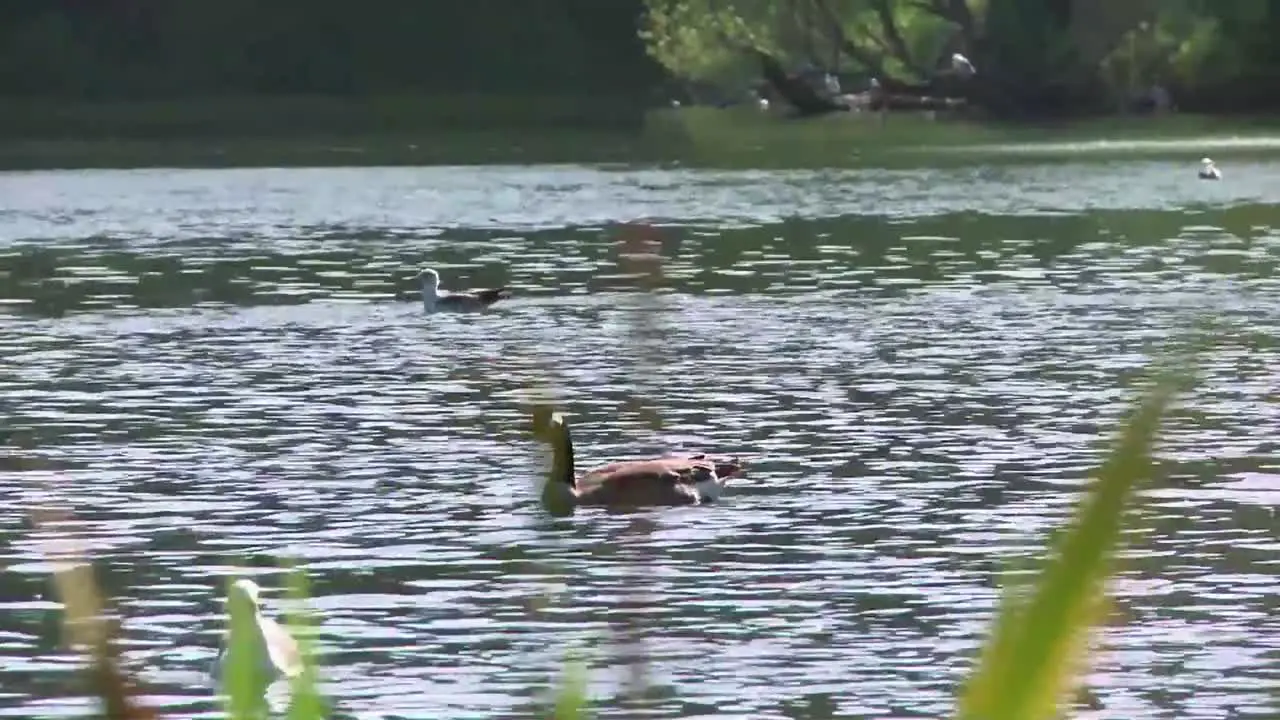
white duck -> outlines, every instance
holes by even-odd
[[[1198,177],[1203,180],[1217,180],[1221,179],[1221,173],[1212,160],[1206,157],[1202,159],[1202,165],[1198,173]]]
[[[302,657],[296,640],[275,621],[261,614],[259,603],[260,588],[250,579],[238,579],[230,587],[227,599],[228,627],[222,643],[222,648],[211,672],[215,681],[222,682],[227,676],[229,663],[253,662],[263,687],[282,677],[294,678],[303,671]],[[247,638],[232,634],[242,631],[250,633]],[[238,653],[243,651],[246,655],[242,658]]]
[[[446,311],[467,311],[484,309],[501,299],[511,298],[511,293],[508,288],[481,289],[464,292],[441,291],[439,275],[433,268],[422,268],[416,277],[421,285],[424,308],[427,312]]]

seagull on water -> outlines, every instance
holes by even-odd
[[[464,311],[485,309],[500,299],[511,298],[511,291],[505,287],[472,290],[464,292],[441,291],[439,275],[433,268],[422,268],[416,277],[421,285],[424,308],[427,312],[446,311]]]
[[[296,640],[276,621],[262,615],[259,602],[260,587],[250,579],[238,579],[230,586],[227,599],[227,612],[228,626],[222,642],[222,648],[211,672],[215,681],[222,682],[228,676],[230,663],[251,663],[264,688],[282,677],[294,678],[303,671],[302,657]],[[240,637],[240,632],[247,633],[247,637]]]
[[[1221,180],[1221,173],[1212,160],[1206,157],[1202,159],[1202,164],[1197,176],[1203,180]]]

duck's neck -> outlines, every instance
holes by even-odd
[[[421,279],[421,289],[422,301],[425,309],[429,310],[433,310],[436,306],[439,295],[438,290],[438,282],[429,276],[424,275]]]
[[[574,491],[576,484],[573,447],[568,428],[559,425],[553,430],[552,445],[552,467],[542,487],[541,500],[544,507],[550,514],[557,516],[570,515],[576,502]]]
[[[562,427],[559,445],[557,449],[557,461],[553,471],[556,479],[572,488],[576,486],[574,451],[570,433],[567,427]]]

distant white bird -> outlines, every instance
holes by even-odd
[[[227,598],[227,611],[228,625],[219,655],[211,671],[215,681],[224,682],[231,664],[250,663],[256,670],[257,678],[265,687],[282,677],[295,678],[303,669],[302,658],[296,640],[275,621],[262,615],[259,604],[260,587],[250,579],[238,579],[230,587]],[[249,633],[247,637],[239,636],[241,632]]]
[[[445,311],[467,311],[484,309],[501,299],[506,299],[512,297],[508,288],[481,289],[464,292],[453,292],[441,290],[439,275],[434,269],[424,268],[416,275],[421,285],[424,309],[428,312]]]
[[[1212,160],[1206,157],[1202,159],[1202,164],[1197,176],[1203,180],[1217,180],[1221,179],[1221,173]]]
[[[770,107],[770,102],[767,97],[760,96],[757,100],[757,105],[759,110],[764,111],[768,111]]]
[[[954,53],[951,58],[951,65],[953,70],[964,78],[969,78],[976,74],[976,70],[970,61],[966,57],[959,53]]]

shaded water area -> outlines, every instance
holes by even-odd
[[[1276,717],[1278,580],[1280,252],[1280,163],[1232,164],[1223,183],[1196,182],[1193,166],[1147,161],[910,171],[736,172],[571,167],[17,173],[0,175],[0,397],[10,450],[0,488],[0,715],[30,717],[84,714],[74,659],[57,646],[58,606],[24,512],[51,499],[73,504],[122,616],[128,658],[156,703],[187,716],[219,713],[204,676],[222,628],[221,582],[237,563],[258,568],[271,614],[279,613],[277,558],[292,558],[310,574],[328,687],[345,711],[364,717],[510,717],[557,674],[566,651],[583,647],[607,718],[628,677],[610,631],[638,584],[646,592],[651,717],[809,717],[819,707],[840,717],[937,717],[945,714],[995,610],[997,574],[1035,554],[1070,510],[1150,358],[1204,316],[1219,322],[1198,384],[1168,423],[1155,487],[1135,512],[1136,532],[1115,588],[1117,612],[1089,678],[1092,717]],[[647,533],[631,517],[590,512],[551,522],[534,503],[539,460],[527,435],[523,391],[550,381],[575,424],[583,464],[667,448],[742,453],[751,468],[719,505],[654,512]],[[413,274],[424,262],[440,270],[445,287],[507,283],[517,296],[484,316],[424,316],[414,297]],[[647,217],[656,225],[665,262],[665,291],[643,303],[617,261],[618,224]],[[638,312],[650,325],[641,351],[627,345]]]

